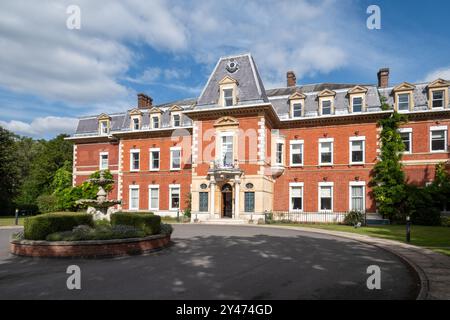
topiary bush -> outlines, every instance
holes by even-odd
[[[46,239],[48,241],[75,241],[98,240],[126,239],[131,238],[141,238],[146,236],[144,231],[131,226],[121,225],[111,226],[105,225],[100,226],[96,226],[94,229],[88,226],[79,226],[75,227],[72,231],[66,231],[53,233],[47,236]]]
[[[146,235],[150,235],[159,234],[161,231],[161,217],[152,213],[130,213],[119,212],[111,214],[111,225],[113,226],[122,225],[131,226],[144,231]]]
[[[450,227],[450,216],[442,216],[441,219],[441,225],[445,227]]]
[[[362,212],[358,211],[350,211],[345,217],[343,223],[346,225],[355,226],[359,223],[364,224],[364,216]]]
[[[172,225],[164,223],[161,223],[161,234],[170,235],[173,233],[173,229]]]
[[[90,227],[94,226],[93,216],[91,214],[83,213],[63,212],[65,213],[52,213],[44,214],[32,217],[26,218],[24,222],[24,238],[28,240],[45,240],[48,235],[57,232],[72,230],[75,226],[85,225]]]

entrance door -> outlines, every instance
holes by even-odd
[[[222,188],[222,216],[225,218],[232,218],[232,188],[229,184],[225,184]]]

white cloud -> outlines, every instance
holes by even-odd
[[[41,136],[52,137],[62,133],[72,134],[75,130],[77,125],[78,120],[76,118],[64,117],[57,117],[49,116],[47,117],[41,117],[35,118],[32,122],[28,123],[22,121],[12,120],[8,122],[4,121],[0,121],[0,126],[5,128],[18,134],[37,137],[43,137]]]
[[[435,70],[429,73],[425,76],[424,82],[428,82],[433,81],[439,78],[446,80],[450,80],[450,67],[445,67],[447,68],[443,68]]]

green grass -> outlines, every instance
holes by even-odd
[[[0,216],[0,227],[3,226],[15,226],[15,217],[13,216]],[[22,226],[23,226],[23,222],[25,218],[23,217],[19,217],[19,225]]]
[[[402,242],[406,242],[406,227],[402,225],[371,226],[367,227],[355,228],[351,226],[340,225],[310,224],[291,224],[277,223],[278,226],[295,226],[315,228],[353,233],[375,237],[393,240]],[[428,248],[434,251],[450,256],[450,227],[416,226],[411,226],[411,240],[410,244]]]

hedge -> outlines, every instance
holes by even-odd
[[[123,225],[132,226],[136,228],[140,229],[144,231],[146,235],[150,235],[159,234],[161,230],[161,217],[150,212],[144,213],[130,213],[119,212],[111,214],[111,225],[114,226]]]
[[[93,215],[86,213],[64,212],[62,213],[54,213],[42,214],[37,216],[26,218],[24,222],[24,238],[30,240],[45,240],[48,235],[56,232],[69,231],[75,227],[81,225],[86,225],[92,227],[94,227]]]

